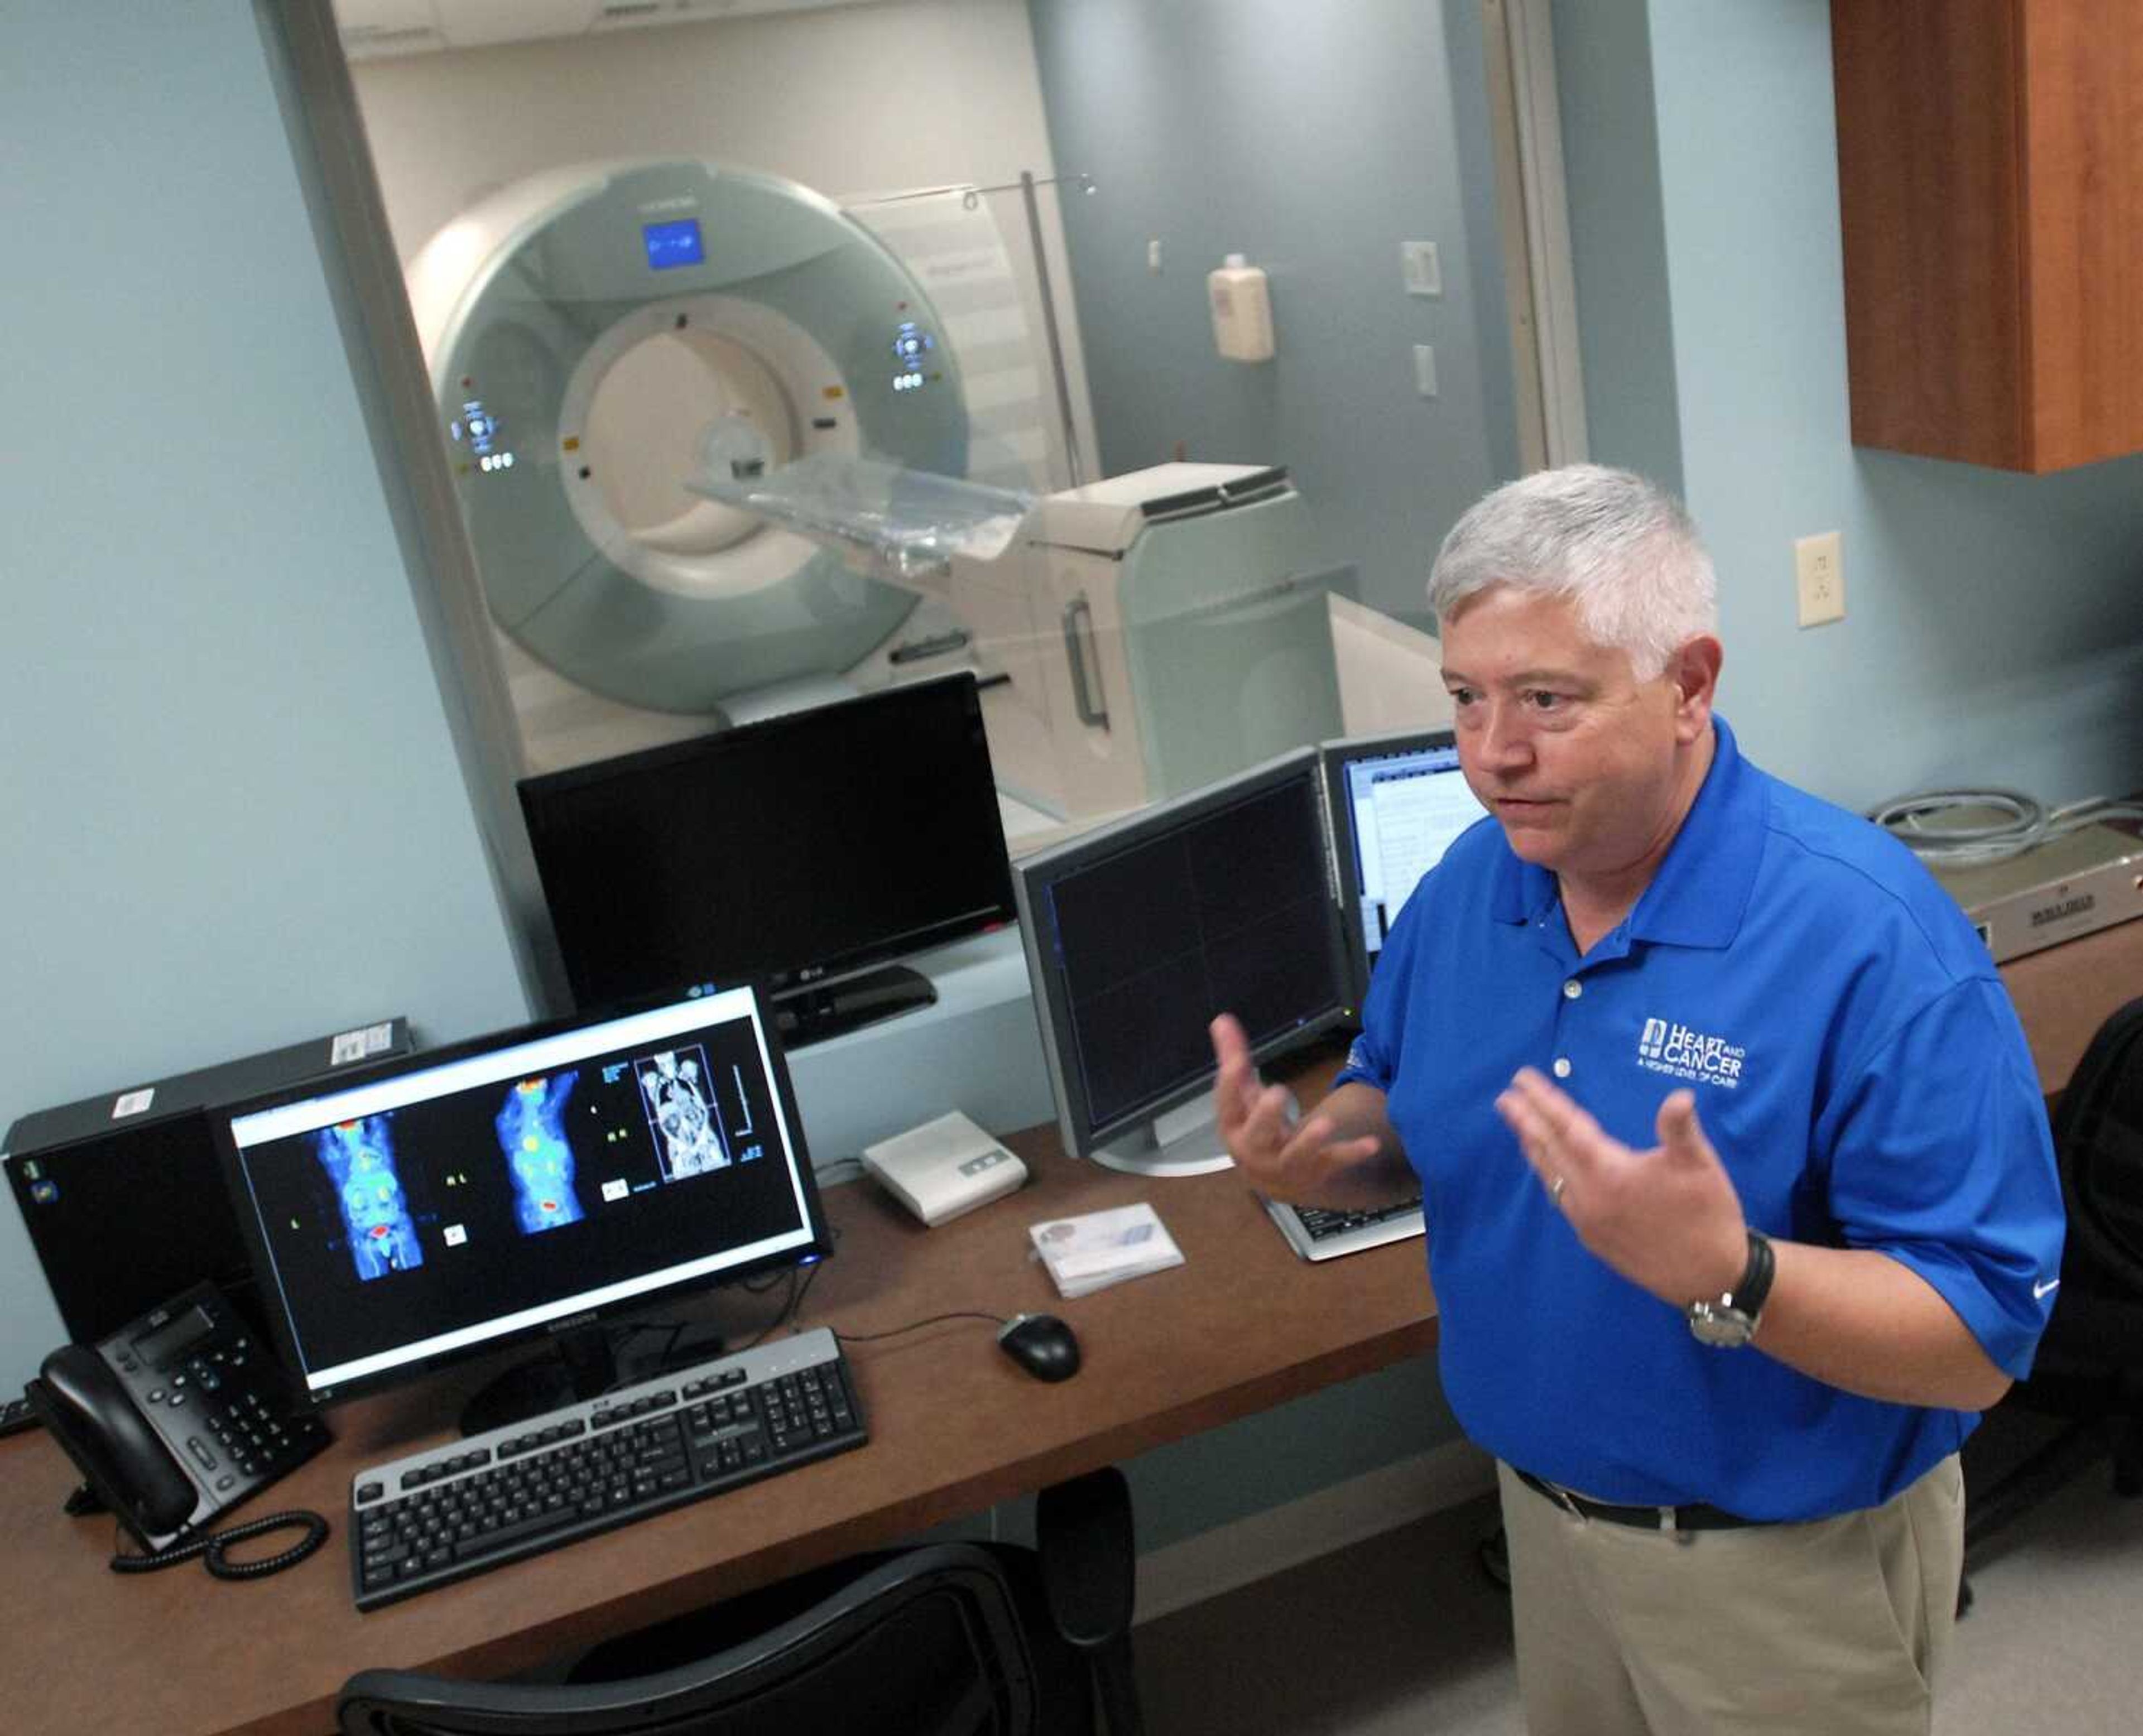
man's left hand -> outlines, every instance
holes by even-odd
[[[1610,1137],[1588,1113],[1538,1071],[1525,1067],[1496,1101],[1550,1199],[1564,1213],[1583,1245],[1626,1279],[1679,1309],[1699,1298],[1718,1297],[1736,1283],[1747,1261],[1746,1225],[1737,1191],[1698,1120],[1692,1092],[1678,1090],[1662,1102],[1656,1120],[1660,1145],[1641,1151]]]

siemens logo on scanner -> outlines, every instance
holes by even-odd
[[[1700,1032],[1690,1026],[1656,1017],[1646,1017],[1637,1047],[1637,1063],[1642,1068],[1687,1081],[1738,1090],[1747,1052],[1745,1046],[1734,1045],[1723,1037]]]

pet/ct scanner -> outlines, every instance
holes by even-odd
[[[541,660],[606,697],[665,710],[714,711],[735,694],[806,675],[844,672],[887,638],[916,606],[914,595],[858,575],[833,551],[683,489],[705,445],[716,446],[740,472],[816,454],[875,454],[948,476],[965,474],[968,427],[957,371],[920,287],[883,245],[824,198],[778,178],[700,163],[669,162],[557,171],[507,188],[439,232],[411,265],[409,289],[483,590],[497,625]]]
[[[763,693],[849,675],[888,645],[927,592],[951,611],[959,631],[914,631],[903,674],[967,664],[1011,677],[987,695],[992,749],[1002,784],[1059,815],[1107,811],[1178,791],[1290,746],[1340,733],[1330,631],[1307,509],[1282,472],[1245,466],[1167,465],[1036,500],[985,490],[957,499],[971,458],[960,360],[916,275],[860,223],[817,193],[775,176],[699,161],[596,165],[547,173],[500,191],[439,232],[411,264],[408,286],[482,587],[497,626],[543,664],[607,699],[669,712],[746,715]]]

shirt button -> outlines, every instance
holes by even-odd
[[[1557,1057],[1552,1065],[1552,1071],[1557,1078],[1567,1078],[1571,1071],[1571,1063],[1566,1057]]]
[[[1574,979],[1565,982],[1562,987],[1562,992],[1565,997],[1573,1001],[1581,997],[1583,987],[1580,982]]]

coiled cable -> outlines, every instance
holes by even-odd
[[[308,1558],[324,1544],[330,1532],[329,1522],[320,1514],[307,1510],[291,1510],[260,1517],[214,1533],[204,1533],[160,1551],[145,1554],[114,1553],[109,1565],[114,1572],[135,1574],[161,1570],[200,1555],[210,1575],[229,1580],[255,1579],[280,1572]],[[230,1544],[278,1530],[301,1527],[305,1534],[291,1546],[270,1556],[240,1561],[230,1560],[225,1552]]]
[[[1897,798],[1868,810],[1867,818],[1896,836],[1926,863],[1955,867],[1984,865],[2010,860],[2049,840],[2112,819],[2143,819],[2143,804],[2094,796],[2050,809],[2028,794],[2002,789],[1929,790]],[[1960,812],[1972,812],[1972,819],[1955,819]]]

